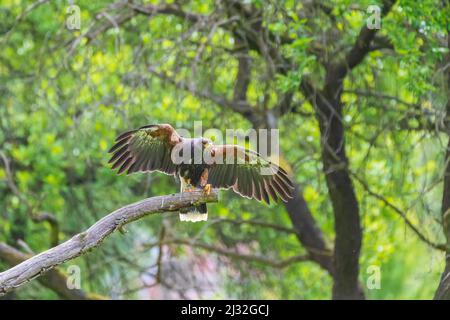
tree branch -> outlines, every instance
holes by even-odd
[[[378,31],[378,29],[370,29],[365,25],[360,31],[356,40],[352,48],[348,53],[343,60],[338,63],[337,65],[331,66],[331,72],[328,72],[330,79],[326,79],[328,84],[331,80],[335,80],[342,81],[350,70],[359,65],[371,50],[371,46],[373,42]],[[394,0],[384,0],[383,2],[382,17],[386,16],[390,11],[396,1]]]
[[[90,300],[107,299],[109,298],[91,293],[87,293],[79,289],[69,289],[67,286],[67,277],[64,273],[57,269],[53,269],[38,279],[39,282],[44,286],[55,292],[60,298],[71,300]],[[23,262],[32,257],[32,255],[23,253],[15,248],[10,246],[5,243],[0,243],[0,259],[10,265],[13,266]]]
[[[168,4],[157,6],[149,4],[144,6],[137,4],[132,3],[128,3],[128,6],[136,12],[145,15],[152,16],[156,14],[163,14],[176,16],[183,19],[193,23],[202,20],[208,19],[208,16],[182,10],[182,8],[177,5]]]
[[[92,41],[99,35],[114,27],[118,27],[130,21],[134,17],[139,14],[151,17],[160,14],[173,15],[193,23],[208,19],[208,16],[184,11],[179,7],[175,5],[163,5],[157,6],[149,4],[150,5],[141,5],[133,3],[122,2],[118,2],[111,5],[110,8],[115,9],[119,9],[124,8],[129,9],[111,19],[107,19],[107,12],[103,11],[96,15],[97,19],[106,18],[100,25],[93,26],[86,31],[81,37],[86,37],[90,43]]]
[[[445,154],[443,186],[443,192],[441,212],[442,214],[442,225],[446,240],[447,247],[445,259],[446,263],[445,268],[441,276],[440,282],[435,295],[434,299],[439,300],[450,300],[450,134],[448,134],[448,142]],[[447,118],[450,114],[450,72],[446,71],[446,88],[445,88],[447,96],[446,113]],[[447,22],[447,48],[450,49],[450,22]],[[450,51],[446,54],[445,64],[450,66]],[[450,2],[447,2],[446,10],[450,10]]]
[[[218,199],[217,191],[212,191],[210,195],[206,195],[203,191],[195,191],[193,192],[175,194],[150,198],[141,201],[121,208],[111,213],[98,221],[87,230],[76,235],[67,241],[53,248],[39,254],[0,274],[0,296],[13,289],[20,286],[33,279],[41,275],[47,271],[64,262],[85,254],[89,251],[100,245],[107,236],[129,223],[151,214],[173,211],[177,211],[181,208],[199,203],[216,202]]]
[[[271,267],[276,268],[282,269],[294,263],[300,262],[311,261],[310,257],[307,255],[296,255],[282,260],[278,258],[269,258],[264,256],[245,254],[240,253],[211,245],[190,240],[177,238],[175,238],[162,242],[163,245],[174,244],[187,245],[193,247],[199,248],[208,251],[218,253],[219,255],[228,257],[232,259],[240,260],[248,262],[252,262],[266,265]],[[161,245],[161,242],[156,244],[149,244],[148,247],[153,247],[157,245]]]
[[[344,105],[341,99],[344,78],[348,75],[348,72],[360,64],[371,50],[370,48],[378,30],[374,29],[368,29],[365,24],[361,29],[357,38],[348,54],[341,60],[328,66],[326,71],[325,82],[323,89],[318,89],[304,78],[301,83],[301,88],[304,94],[315,108],[320,130],[323,168],[332,204],[335,221],[334,276],[333,299],[364,299],[364,294],[358,282],[359,268],[359,258],[362,240],[362,232],[359,213],[359,205],[351,178],[347,170],[349,163],[346,152],[345,131],[342,120],[342,113]],[[394,4],[395,0],[385,0],[382,12],[383,18],[388,13]]]
[[[446,244],[436,243],[431,240],[421,232],[417,226],[408,218],[406,212],[403,211],[384,197],[377,193],[373,191],[366,182],[355,174],[351,173],[351,174],[362,186],[368,194],[382,202],[388,207],[398,214],[405,222],[408,227],[417,235],[419,239],[431,247],[438,250],[445,251],[446,249]]]
[[[272,229],[281,232],[291,234],[296,234],[297,231],[295,229],[272,223],[258,220],[249,220],[239,219],[219,218],[215,218],[217,219],[212,219],[210,222],[212,226],[212,224],[223,223],[223,222],[232,224],[237,225],[241,225],[246,224],[250,225],[255,226]]]
[[[233,101],[226,99],[226,97],[218,95],[210,91],[206,90],[199,90],[194,87],[186,82],[182,81],[178,81],[164,72],[160,72],[155,69],[152,65],[148,69],[149,72],[164,81],[171,84],[177,88],[177,89],[186,91],[192,94],[193,96],[209,100],[222,107],[229,108],[238,113],[242,114],[251,113],[252,107],[245,101]]]

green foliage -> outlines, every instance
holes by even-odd
[[[142,198],[177,192],[178,185],[172,178],[161,174],[118,176],[107,166],[108,150],[118,132],[150,123],[170,123],[174,126],[192,130],[194,121],[202,119],[204,128],[251,128],[251,124],[229,108],[221,108],[210,98],[197,96],[164,81],[152,72],[162,73],[201,91],[205,88],[232,100],[238,61],[229,53],[235,49],[236,39],[228,32],[218,27],[212,35],[209,30],[191,30],[192,25],[180,17],[169,15],[137,15],[119,29],[111,28],[89,42],[81,36],[96,19],[96,14],[109,5],[109,1],[80,1],[82,31],[70,31],[65,28],[66,1],[57,1],[37,7],[16,22],[15,17],[19,16],[32,2],[2,0],[0,12],[0,148],[10,160],[13,180],[26,202],[11,191],[6,170],[0,165],[0,241],[16,245],[21,238],[37,253],[49,248],[49,225],[31,221],[31,211],[52,213],[60,223],[59,240],[63,241],[88,227],[108,212]],[[351,167],[371,188],[405,211],[410,219],[434,242],[444,242],[439,223],[442,188],[439,181],[443,163],[443,135],[414,129],[423,121],[407,117],[413,104],[428,110],[432,118],[443,111],[446,98],[442,91],[442,73],[435,68],[448,52],[443,43],[449,12],[429,1],[403,0],[384,21],[380,34],[392,42],[393,50],[390,54],[374,50],[344,83],[345,122],[348,153]],[[127,235],[116,234],[95,251],[63,266],[78,264],[82,270],[83,290],[120,298],[141,297],[130,289],[140,286],[145,272],[153,272],[158,248],[146,249],[145,245],[157,241],[163,225],[179,238],[194,239],[231,250],[245,244],[252,254],[280,260],[306,252],[294,235],[252,225],[219,223],[208,226],[178,223],[176,215],[148,218],[129,226]],[[263,24],[278,39],[290,39],[278,48],[284,56],[296,62],[296,68],[283,74],[274,74],[262,57],[251,50],[252,78],[247,91],[248,102],[266,111],[274,108],[282,95],[299,87],[305,76],[321,86],[324,76],[323,65],[315,53],[320,50],[331,62],[341,58],[353,43],[367,15],[365,8],[374,1],[360,1],[354,9],[354,1],[340,0],[330,2],[332,20],[319,10],[304,16],[296,13],[304,9],[300,1],[259,1],[246,1],[265,11]],[[432,298],[442,267],[442,254],[430,251],[392,210],[370,195],[360,183],[353,181],[360,204],[364,236],[361,258],[361,282],[366,283],[368,266],[381,266],[382,284],[380,290],[366,290],[367,297],[377,299]],[[332,278],[317,265],[311,262],[293,264],[281,270],[258,264],[227,259],[200,249],[171,245],[165,259],[176,261],[201,257],[213,259],[220,290],[206,296],[216,298],[245,298],[326,299],[331,297]],[[304,196],[331,248],[334,237],[333,213],[322,169],[319,131],[313,108],[297,91],[292,98],[297,112],[284,115],[279,121],[282,152],[303,189]],[[209,206],[210,218],[257,220],[289,227],[291,223],[282,204],[266,206],[224,191],[219,204]],[[58,298],[53,292],[34,284],[16,291],[20,298]],[[204,16],[215,12],[214,1],[190,1],[181,8]],[[355,91],[371,91],[397,97],[403,101],[360,95]],[[320,42],[324,34],[336,41]]]

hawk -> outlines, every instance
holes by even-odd
[[[195,138],[185,138],[179,135],[170,124],[153,124],[123,133],[117,137],[114,145],[108,152],[113,154],[109,161],[113,170],[118,168],[117,174],[125,173],[129,174],[137,172],[150,172],[157,171],[178,177],[181,183],[181,192],[188,192],[198,189],[202,189],[207,193],[211,192],[211,188],[230,189],[243,197],[256,199],[270,204],[270,198],[276,201],[279,197],[286,202],[291,198],[294,187],[285,170],[273,163],[265,159],[256,152],[249,150],[237,145],[214,145],[212,141],[203,137]],[[180,221],[207,221],[207,208],[205,203],[181,209],[180,212]]]

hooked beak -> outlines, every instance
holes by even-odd
[[[209,149],[213,147],[214,146],[213,143],[209,142],[208,141],[205,145],[205,149]]]

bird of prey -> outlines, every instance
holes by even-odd
[[[274,200],[280,198],[285,202],[292,197],[293,185],[285,170],[264,158],[257,153],[237,145],[214,145],[211,140],[202,137],[196,138],[185,138],[180,136],[170,124],[153,124],[123,133],[116,138],[115,145],[110,149],[112,169],[118,169],[117,174],[125,172],[129,174],[137,172],[148,172],[157,171],[178,177],[181,183],[181,192],[188,192],[198,189],[202,189],[208,194],[212,188],[225,189],[231,189],[241,196],[258,200],[270,204],[270,197]],[[207,208],[205,203],[180,210],[180,221],[207,221]]]

